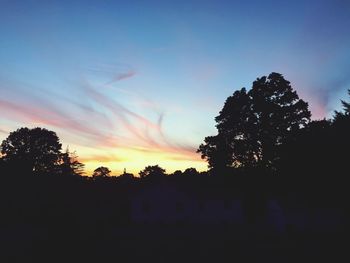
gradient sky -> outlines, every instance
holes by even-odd
[[[0,140],[5,139],[9,132],[23,126],[32,127],[40,126],[56,131],[64,146],[77,151],[80,160],[85,163],[88,173],[100,165],[108,166],[117,175],[125,168],[130,172],[137,173],[147,165],[159,164],[169,172],[190,167],[205,171],[206,165],[195,151],[205,136],[216,134],[214,118],[221,109],[226,98],[241,87],[249,88],[254,80],[273,71],[281,73],[291,82],[301,98],[308,101],[314,119],[331,117],[334,109],[340,109],[340,99],[347,99],[346,89],[350,88],[350,1],[331,0],[327,1],[217,1],[149,1],[28,1],[0,0]]]

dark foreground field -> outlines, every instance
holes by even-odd
[[[205,225],[199,226],[153,226],[149,225],[125,226],[113,229],[107,229],[102,226],[91,229],[85,229],[72,226],[68,227],[56,226],[46,227],[23,225],[13,229],[2,229],[1,236],[1,262],[315,262],[319,261],[338,262],[347,262],[348,252],[348,235],[345,230],[337,233],[286,233],[282,235],[265,233],[262,229],[258,230],[252,226],[238,227]]]
[[[173,180],[162,182],[121,181],[116,183],[110,179],[100,182],[77,178],[48,177],[31,176],[18,178],[12,176],[0,183],[0,262],[166,262],[316,262],[320,261],[335,262],[347,262],[349,239],[347,193],[345,184],[336,191],[328,186],[313,190],[311,194],[301,188],[278,185],[278,188],[269,182],[255,184],[211,178],[188,180],[184,182]],[[176,202],[186,200],[178,213],[187,213],[186,207],[194,208],[197,199],[205,205],[215,201],[240,200],[242,219],[241,223],[218,222],[180,221],[176,223],[144,222],[136,222],[143,217],[133,217],[132,209],[138,201],[140,196],[145,199],[151,196],[149,205],[163,207],[161,201],[165,201],[165,207],[172,207],[176,211]],[[279,201],[282,212],[286,215],[284,219],[278,211],[278,221],[267,221],[270,211],[267,205],[272,198]],[[295,221],[294,226],[287,215],[293,215],[292,211],[300,211],[298,215],[309,220],[307,224]],[[223,212],[217,206],[205,211],[208,219],[212,213],[214,218],[223,217]],[[195,220],[202,219],[194,212],[190,212],[186,215]],[[277,229],[273,222],[285,225]],[[324,218],[320,211],[327,211]],[[328,196],[324,194],[327,189]]]

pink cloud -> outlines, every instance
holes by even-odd
[[[49,108],[43,108],[35,106],[28,104],[23,105],[18,103],[0,100],[0,107],[1,111],[6,112],[8,119],[12,119],[28,121],[34,124],[46,125],[75,133],[82,134],[89,137],[94,140],[102,139],[105,137],[99,130],[96,126],[73,119],[73,116],[69,116],[63,112],[59,111],[53,107]]]
[[[54,92],[49,94],[36,90],[41,94],[29,93],[19,98],[21,102],[14,99],[0,99],[0,109],[8,120],[15,120],[23,125],[30,125],[47,126],[64,133],[74,140],[74,144],[95,147],[101,146],[112,149],[118,147],[124,147],[146,152],[161,153],[167,154],[180,159],[197,160],[198,156],[195,152],[195,148],[184,146],[170,140],[164,132],[162,128],[165,116],[160,110],[159,106],[152,102],[148,101],[150,107],[148,109],[158,112],[158,118],[151,120],[142,115],[131,110],[105,94],[100,90],[93,86],[85,83],[78,91],[83,92],[77,101],[71,97],[67,98]],[[119,160],[114,156],[87,156],[78,158],[82,160]],[[135,75],[129,72],[128,74],[116,76],[116,79],[121,79]],[[117,134],[120,129],[123,129],[128,133],[124,134]],[[99,111],[94,110],[94,104],[97,104]],[[3,134],[8,132],[0,130]],[[21,91],[21,86],[16,89]],[[55,97],[55,102],[50,99]],[[94,103],[89,105],[89,100]]]
[[[164,134],[162,127],[164,119],[164,113],[159,114],[157,121],[153,122],[141,115],[130,110],[111,98],[93,88],[90,84],[86,84],[82,86],[82,88],[88,96],[91,99],[101,107],[108,109],[118,120],[118,123],[124,127],[129,133],[135,137],[135,139],[129,138],[128,143],[132,143],[128,147],[135,147],[150,152],[165,152],[187,156],[192,156],[189,158],[193,159],[193,155],[197,156],[195,147],[185,146],[174,143]]]

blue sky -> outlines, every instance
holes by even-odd
[[[302,98],[308,102],[314,119],[331,117],[334,109],[340,109],[340,99],[347,98],[346,91],[350,86],[350,1],[326,1],[9,1],[0,0],[0,139],[5,138],[10,131],[23,126],[43,126],[56,131],[64,144],[75,150],[91,171],[98,165],[108,165],[116,174],[126,168],[136,173],[147,164],[159,164],[171,171],[192,166],[202,170],[207,166],[194,152],[205,136],[215,133],[214,118],[221,109],[226,98],[241,87],[249,88],[254,80],[273,71],[281,73],[289,80]]]

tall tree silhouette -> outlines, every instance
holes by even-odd
[[[251,137],[257,132],[253,132],[255,120],[251,120],[255,117],[251,109],[251,99],[247,93],[245,87],[227,98],[223,108],[220,113],[221,114],[214,119],[217,123],[218,135],[214,136],[205,137],[205,144],[200,144],[198,151],[202,153],[202,158],[206,158],[209,163],[209,167],[223,169],[223,168],[231,165],[236,166],[240,164],[244,164],[246,165],[253,162],[254,158],[254,152],[258,151],[257,140]]]
[[[350,135],[349,137],[350,131],[350,101],[348,102],[342,100],[341,102],[343,107],[343,111],[339,112],[335,111],[333,122],[333,133],[332,140],[335,150],[333,155],[333,159],[336,157],[336,160],[332,161],[337,164],[338,169],[339,167],[339,173],[343,174],[344,172],[348,170],[348,155],[343,153],[347,152],[350,147]],[[350,88],[347,93],[350,95]]]
[[[350,102],[347,102],[343,100],[341,100],[341,101],[343,108],[343,112],[341,112],[335,111],[335,117],[340,116],[348,116],[349,118],[350,114]],[[350,97],[350,89],[348,89],[348,94]]]
[[[68,146],[65,152],[61,154],[61,162],[59,168],[59,172],[63,174],[64,175],[75,175],[82,176],[84,173],[84,169],[85,165],[77,160],[79,159],[74,151],[73,153],[69,151]]]
[[[37,127],[32,129],[26,128],[20,128],[10,134],[1,144],[1,153],[5,162],[15,162],[31,171],[38,172],[53,172],[59,163],[61,155],[61,144],[55,132],[42,128]]]
[[[334,123],[336,127],[343,128],[345,128],[349,126],[350,118],[350,102],[347,102],[343,100],[341,100],[342,105],[343,107],[343,111],[335,111],[334,119]],[[348,91],[349,97],[350,95],[350,88]]]
[[[223,108],[215,119],[217,123],[218,134],[214,136],[205,137],[204,144],[200,145],[198,150],[201,154],[203,159],[207,159],[209,163],[209,167],[214,168],[236,167],[240,166],[247,167],[258,165],[265,167],[273,167],[275,162],[278,157],[278,148],[286,139],[309,122],[311,114],[308,108],[308,104],[299,98],[296,92],[292,88],[289,81],[285,80],[281,74],[277,73],[271,73],[268,77],[264,76],[253,82],[252,89],[247,92],[245,88],[235,92],[232,96],[228,97]]]

